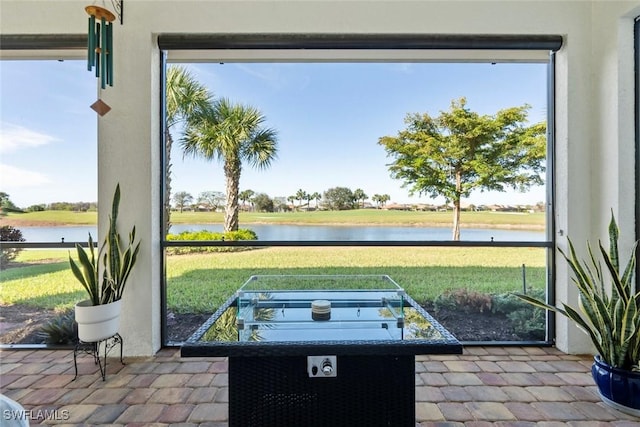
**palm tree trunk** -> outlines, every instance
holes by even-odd
[[[238,218],[239,214],[239,185],[241,170],[241,166],[239,161],[235,162],[232,160],[227,159],[225,163],[224,169],[226,181],[226,196],[225,217],[224,232],[237,231],[239,227],[239,222]]]
[[[165,225],[166,227],[165,232],[168,233],[171,226],[171,222],[170,218],[171,212],[171,207],[170,203],[171,199],[171,150],[173,142],[171,135],[167,127],[165,134],[165,182],[164,205],[164,211]]]

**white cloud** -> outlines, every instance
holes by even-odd
[[[41,173],[18,168],[8,165],[0,164],[0,184],[5,192],[10,192],[16,189],[28,187],[35,187],[51,183],[49,177]]]
[[[15,151],[26,148],[30,148],[45,145],[58,140],[58,139],[52,136],[28,129],[24,127],[7,123],[0,123],[0,153],[5,153]]]

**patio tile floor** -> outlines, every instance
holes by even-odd
[[[135,425],[226,426],[228,418],[228,387],[227,362],[225,358],[180,358],[178,349],[163,349],[152,358],[126,358],[124,367],[117,358],[109,358],[106,382],[102,380],[91,356],[80,356],[78,365],[79,377],[74,381],[73,355],[71,350],[13,350],[0,350],[0,392],[23,405],[28,412],[32,424],[79,425]],[[416,356],[416,426],[463,426],[478,427],[498,425],[507,426],[640,426],[640,420],[610,408],[600,401],[590,376],[591,357],[567,355],[553,348],[527,347],[466,347],[463,356]]]

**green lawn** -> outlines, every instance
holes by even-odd
[[[61,211],[48,211],[21,213],[10,213],[5,217],[12,222],[16,222],[16,227],[19,228],[21,224],[37,226],[38,225],[45,226],[68,225],[93,225],[97,224],[97,212],[83,212]],[[3,225],[3,218],[0,216],[0,225]]]
[[[338,247],[313,247],[305,248],[274,247],[248,251],[170,256],[167,260],[167,297],[169,310],[179,313],[211,312],[232,294],[250,276],[256,274],[388,274],[417,301],[430,300],[446,290],[466,288],[481,292],[498,293],[522,290],[522,264],[526,265],[526,279],[529,287],[543,288],[545,283],[545,250],[538,248],[446,248],[422,247],[418,248]],[[69,270],[66,250],[48,251],[24,250],[17,259],[26,266],[0,271],[0,304],[22,304],[49,309],[71,308],[75,302],[84,298],[84,292]]]
[[[360,210],[340,211],[296,212],[280,213],[242,212],[239,218],[241,225],[254,223],[275,224],[300,224],[399,225],[403,226],[426,225],[449,227],[452,223],[452,212],[433,212],[391,211],[371,209],[358,209]],[[463,227],[512,227],[543,230],[545,222],[545,213],[471,212],[462,212],[461,223]],[[44,211],[20,214],[10,213],[6,219],[16,223],[19,229],[20,224],[29,225],[91,225],[97,223],[97,212]],[[173,224],[223,223],[223,213],[217,212],[175,212],[170,216]],[[0,226],[4,222],[0,217]]]

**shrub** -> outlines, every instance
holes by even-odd
[[[523,308],[529,308],[532,306],[511,293],[504,293],[493,296],[493,303],[492,312],[496,313],[505,314],[505,315]],[[545,298],[545,290],[534,288],[529,290],[528,295],[532,296],[532,297],[544,300]]]
[[[467,314],[490,312],[496,314],[504,315],[509,321],[514,332],[525,339],[538,340],[544,340],[546,333],[546,318],[544,310],[535,307],[525,302],[511,293],[505,293],[494,295],[482,293],[464,288],[445,292],[436,298],[433,303],[436,313],[440,310],[459,310]],[[539,299],[544,299],[545,293],[544,289],[531,289],[528,294]]]
[[[535,340],[544,340],[546,332],[546,320],[545,311],[532,305],[527,303],[512,293],[506,293],[493,296],[493,305],[492,312],[505,315],[511,321],[516,332],[520,334],[524,334]],[[545,300],[545,293],[544,289],[530,289],[528,295],[537,299]]]
[[[78,341],[77,325],[75,321],[73,311],[70,311],[63,313],[52,319],[40,328],[38,335],[44,339],[47,344],[53,344],[64,345],[73,344]]]
[[[534,308],[533,310],[523,308],[507,314],[507,318],[510,320],[516,333],[521,336],[525,336],[533,340],[544,340],[546,333],[546,318],[544,310]]]
[[[447,291],[437,297],[434,301],[434,309],[437,311],[444,309],[459,309],[467,313],[482,312],[491,310],[492,303],[492,299],[490,295],[489,295],[464,288],[452,291]]]
[[[249,229],[239,229],[238,231],[226,232],[214,232],[206,230],[198,231],[188,231],[177,234],[167,234],[167,241],[228,241],[251,240],[258,240],[257,233]],[[198,246],[188,246],[186,247],[167,247],[167,253],[175,255],[180,254],[185,254],[207,252],[228,252],[252,249],[248,247]]]
[[[11,226],[2,226],[0,229],[0,241],[24,242],[25,241],[20,230],[15,228]],[[6,268],[9,262],[13,261],[22,250],[21,248],[6,248],[2,247],[0,250],[0,269]]]

